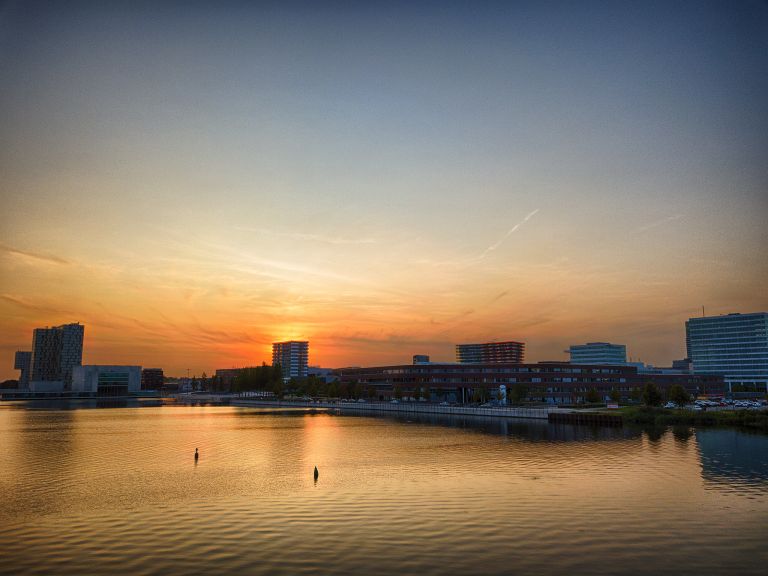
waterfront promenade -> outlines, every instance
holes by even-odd
[[[531,408],[495,406],[491,407],[463,405],[445,405],[430,403],[400,401],[396,403],[376,401],[371,402],[343,401],[303,401],[264,399],[239,395],[213,394],[179,394],[174,396],[178,401],[191,403],[206,402],[219,402],[242,407],[297,408],[310,408],[314,409],[385,413],[405,413],[459,415],[536,419],[548,420],[550,413],[571,413],[573,410],[551,407]]]

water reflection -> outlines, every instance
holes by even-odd
[[[465,415],[428,414],[416,413],[406,415],[394,413],[375,414],[365,411],[346,410],[329,413],[333,415],[366,418],[382,418],[405,424],[421,424],[475,431],[495,435],[516,437],[526,441],[538,442],[606,441],[639,438],[641,434],[641,429],[562,424],[550,424],[546,420],[490,417]]]
[[[744,433],[734,430],[696,430],[695,435],[701,457],[702,477],[708,482],[726,486],[732,489],[742,489],[747,485],[764,486],[768,485],[768,436]]]
[[[49,398],[20,401],[15,401],[11,403],[13,407],[24,410],[45,410],[49,411],[112,408],[127,408],[156,407],[167,405],[169,401],[158,398],[124,398],[97,398],[79,399],[57,398]]]
[[[700,432],[681,427],[665,431],[553,425],[537,421],[460,416],[343,414],[227,407],[163,406],[101,410],[0,410],[0,543],[0,573],[84,574],[94,572],[132,573],[381,574],[638,574],[763,574],[765,561],[759,555],[768,534],[768,495],[765,438],[721,430]],[[312,477],[316,465],[323,479]]]

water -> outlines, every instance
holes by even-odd
[[[665,433],[549,425],[543,422],[431,418],[423,419],[278,412],[243,408],[162,406],[63,410],[5,403],[0,409],[0,572],[16,574],[187,574],[220,573],[277,574],[328,573],[353,574],[764,574],[768,555],[768,437],[723,430],[671,429]],[[315,464],[321,473],[315,484],[312,473]],[[201,455],[197,465],[192,457],[197,446]]]

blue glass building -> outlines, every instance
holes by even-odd
[[[734,385],[742,386],[747,390],[768,390],[768,313],[732,314],[710,317],[691,318],[686,323],[686,340],[688,355],[692,362],[694,374],[722,374],[731,391]]]
[[[569,350],[571,364],[626,364],[626,345],[621,345],[602,342],[593,342],[581,345],[571,345]]]

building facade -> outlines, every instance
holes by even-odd
[[[722,376],[711,375],[639,373],[635,366],[573,365],[563,361],[532,364],[491,363],[483,364],[454,364],[436,363],[425,365],[406,365],[360,368],[343,368],[335,371],[341,382],[353,383],[357,382],[366,387],[375,387],[377,397],[384,400],[389,399],[398,391],[405,396],[416,396],[419,390],[427,390],[431,400],[466,403],[475,398],[478,390],[487,399],[497,398],[502,384],[513,396],[517,393],[528,400],[553,404],[573,404],[585,401],[588,391],[595,389],[602,401],[607,401],[614,389],[624,401],[636,396],[646,383],[653,382],[665,393],[673,384],[680,384],[692,395],[721,396],[726,391]]]
[[[241,368],[230,368],[226,369],[216,369],[215,374],[217,385],[219,389],[227,390],[231,389],[232,385],[237,377],[239,376],[243,369]]]
[[[84,326],[78,323],[73,323],[54,327],[38,328],[33,331],[33,338],[29,371],[30,388],[48,391],[58,387],[64,390],[71,390],[73,368],[82,364]]]
[[[272,364],[281,366],[284,379],[288,380],[292,378],[302,378],[307,377],[308,363],[308,357],[309,341],[286,341],[273,343]]]
[[[323,380],[327,383],[337,380],[336,376],[333,369],[329,368],[325,368],[317,366],[310,366],[307,373],[308,377],[314,377]]]
[[[687,352],[695,374],[722,374],[731,390],[768,391],[768,312],[743,314],[732,314],[710,317],[690,318],[686,323],[686,338]]]
[[[522,363],[524,359],[525,344],[521,342],[512,341],[494,342],[475,344],[456,344],[456,360],[460,363]]]
[[[605,342],[592,342],[587,344],[577,345],[572,345],[569,347],[570,361],[573,364],[624,364],[627,362],[625,345],[607,343]]]
[[[20,371],[18,388],[24,389],[29,387],[29,382],[31,359],[31,351],[17,351],[15,354],[14,369],[19,370]]]
[[[140,366],[85,365],[73,367],[72,391],[87,394],[92,394],[100,396],[125,396],[140,392],[141,387],[142,371]]]
[[[143,368],[141,374],[141,390],[161,390],[164,383],[164,373],[162,369],[158,368]]]

